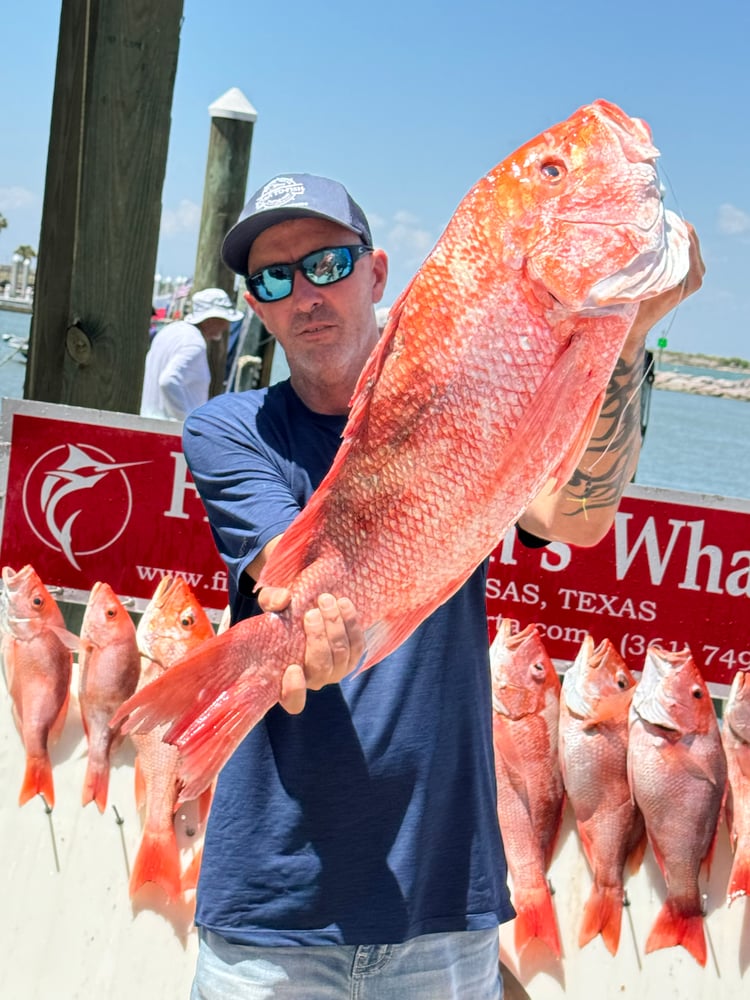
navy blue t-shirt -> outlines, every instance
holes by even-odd
[[[275,705],[247,736],[220,773],[208,823],[198,889],[196,922],[234,942],[261,945],[379,944],[400,942],[420,934],[492,927],[513,917],[497,818],[491,720],[491,696],[485,604],[485,567],[480,567],[457,594],[421,625],[400,648],[369,670],[307,695],[305,711],[294,717]],[[218,396],[189,416],[184,427],[183,450],[207,511],[218,549],[228,565],[233,622],[257,612],[250,579],[242,571],[272,537],[284,532],[329,469],[340,442],[345,418],[315,414],[285,381],[268,389]]]

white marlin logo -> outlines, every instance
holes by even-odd
[[[128,509],[125,521],[106,544],[111,543],[124,529],[130,514],[131,499],[130,486],[121,470],[134,465],[148,464],[142,461],[116,462],[108,455],[99,449],[88,446],[90,452],[97,452],[96,457],[77,445],[66,444],[67,455],[56,467],[44,473],[39,493],[39,505],[49,537],[54,541],[74,568],[80,568],[73,545],[73,526],[83,511],[83,503],[65,516],[57,514],[62,501],[74,494],[92,490],[104,477],[119,471],[123,477],[127,493]],[[29,522],[33,525],[33,518],[30,518],[25,496],[24,504]],[[50,456],[49,452],[37,461],[34,468]],[[35,532],[47,543],[51,544],[34,528]],[[30,474],[25,485],[24,494],[29,483]]]

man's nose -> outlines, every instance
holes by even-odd
[[[296,302],[306,305],[308,307],[322,300],[322,294],[320,288],[308,280],[300,270],[296,270],[293,276],[292,296]]]

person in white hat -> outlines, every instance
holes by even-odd
[[[208,342],[219,340],[230,325],[243,317],[243,313],[235,308],[226,292],[219,288],[209,288],[193,293],[191,311],[185,318],[166,325],[153,338],[146,360],[140,412],[142,416],[182,421],[194,409],[208,400],[210,381],[207,347]]]

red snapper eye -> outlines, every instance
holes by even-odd
[[[550,159],[542,162],[539,169],[542,176],[549,184],[558,184],[562,182],[568,172],[565,165],[562,161],[555,159]]]

